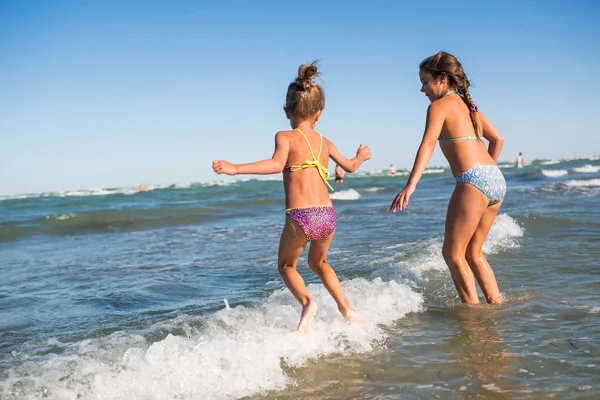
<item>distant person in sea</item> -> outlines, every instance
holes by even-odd
[[[218,174],[268,174],[283,173],[283,183],[285,194],[285,223],[280,240],[278,254],[278,269],[287,287],[302,306],[301,316],[297,329],[302,334],[307,334],[318,306],[310,295],[301,276],[296,269],[298,259],[309,241],[308,264],[313,273],[317,274],[337,304],[339,311],[349,324],[364,325],[364,318],[355,311],[345,296],[335,272],[327,262],[327,253],[336,229],[336,215],[327,188],[333,190],[327,181],[329,173],[326,167],[329,157],[347,172],[353,172],[372,156],[367,146],[359,145],[355,158],[349,159],[343,156],[333,144],[314,129],[323,112],[325,99],[321,86],[312,80],[319,75],[316,61],[299,67],[297,78],[289,84],[284,109],[286,117],[290,120],[291,130],[279,131],[275,136],[275,149],[272,158],[245,164],[234,164],[221,160],[213,161],[213,169]]]
[[[442,252],[461,300],[465,303],[479,303],[475,279],[479,284],[488,303],[501,304],[502,299],[493,270],[482,253],[482,246],[501,207],[506,191],[506,184],[503,174],[496,165],[504,140],[501,135],[475,105],[468,90],[470,83],[460,63],[455,56],[442,51],[422,61],[420,65],[419,75],[422,85],[421,89],[431,102],[428,108],[424,134],[410,175],[405,187],[395,198],[390,207],[390,211],[404,210],[433,154],[437,141],[449,164],[457,182],[448,206]],[[483,138],[488,141],[487,150]]]
[[[343,181],[345,173],[341,166],[338,164],[336,164],[335,171],[335,182],[336,184],[340,184],[344,182]]]
[[[522,156],[522,152],[519,152],[518,156],[517,157],[516,165],[517,169],[522,169],[524,165],[524,161]]]
[[[396,168],[392,163],[389,168],[389,172],[390,176],[395,176],[397,172],[397,169]]]

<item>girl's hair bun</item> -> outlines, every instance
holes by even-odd
[[[318,71],[317,63],[318,59],[308,64],[304,64],[299,67],[298,72],[298,76],[295,82],[300,88],[306,89],[310,88],[313,84],[313,79],[321,74]]]

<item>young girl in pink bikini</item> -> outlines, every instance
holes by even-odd
[[[302,306],[302,314],[297,328],[300,333],[308,334],[312,320],[317,310],[317,305],[308,292],[303,279],[296,269],[298,259],[309,241],[308,263],[310,268],[321,280],[336,302],[341,315],[351,324],[361,324],[365,321],[352,307],[344,294],[336,274],[325,259],[336,228],[336,214],[329,196],[328,188],[333,190],[327,181],[329,174],[327,167],[329,157],[348,172],[353,172],[372,156],[367,146],[360,145],[353,159],[342,156],[334,144],[313,129],[323,113],[325,101],[323,89],[312,80],[319,75],[315,62],[299,66],[298,76],[288,87],[284,111],[293,130],[280,131],[275,136],[275,150],[272,158],[247,164],[234,164],[221,160],[213,161],[213,169],[218,174],[268,174],[283,173],[286,209],[285,223],[280,240],[278,254],[278,269],[287,287]]]

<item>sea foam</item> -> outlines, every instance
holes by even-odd
[[[402,252],[396,255],[401,256],[402,260],[396,263],[396,267],[402,271],[409,271],[415,280],[421,280],[424,272],[433,270],[442,271],[447,271],[447,267],[442,255],[442,249],[443,237],[438,237],[423,241],[408,243],[399,250]],[[495,254],[506,249],[518,247],[519,245],[517,240],[524,235],[525,230],[512,218],[507,214],[502,214],[497,216],[483,245],[483,252],[487,254]]]
[[[574,167],[573,170],[574,172],[583,173],[596,173],[600,172],[600,166],[593,166],[588,164],[580,167]]]
[[[570,180],[562,183],[562,186],[563,185],[570,188],[589,188],[600,187],[600,179],[591,179],[589,180]]]
[[[414,292],[407,286],[393,281],[385,282],[378,278],[371,280],[358,278],[342,282],[345,293],[358,311],[367,317],[366,327],[354,327],[346,324],[326,289],[320,284],[309,285],[309,290],[319,306],[309,337],[300,336],[295,331],[300,315],[300,307],[287,289],[275,290],[264,303],[256,307],[228,306],[208,317],[183,315],[152,327],[150,331],[170,330],[180,332],[167,334],[162,340],[151,342],[141,334],[118,332],[102,338],[85,340],[70,346],[63,353],[43,362],[27,362],[19,368],[8,371],[8,379],[0,383],[0,393],[7,394],[17,391],[20,397],[41,397],[55,399],[83,397],[93,399],[166,399],[170,398],[191,399],[205,398],[216,399],[230,399],[259,394],[282,389],[295,383],[286,371],[292,368],[301,368],[311,360],[336,354],[348,355],[372,351],[374,346],[382,346],[388,336],[380,325],[389,325],[410,312],[424,311],[422,295]]]
[[[560,169],[562,170],[541,170],[542,175],[547,176],[545,177],[555,178],[567,175],[569,171],[565,170]]]
[[[359,193],[359,192],[354,189],[346,189],[348,190],[337,191],[330,194],[330,198],[333,200],[357,200],[361,197]]]

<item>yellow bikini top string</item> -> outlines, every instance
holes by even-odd
[[[307,142],[313,160],[308,160],[303,164],[299,166],[291,166],[291,172],[296,171],[301,169],[305,169],[311,167],[316,167],[319,174],[325,183],[331,191],[334,191],[333,187],[328,183],[327,178],[329,177],[329,173],[328,169],[319,163],[318,158],[314,154],[312,148],[308,139],[303,131],[298,128],[293,129],[299,131],[304,137]],[[319,152],[318,156],[320,157],[322,149],[323,137],[320,133],[320,143]]]

